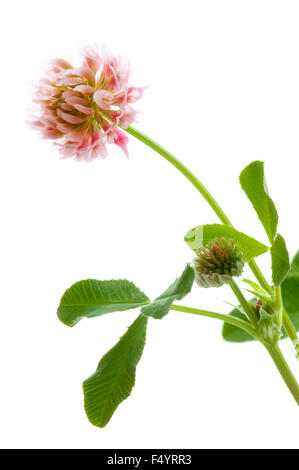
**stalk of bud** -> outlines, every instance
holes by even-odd
[[[230,283],[233,277],[242,275],[244,264],[243,253],[239,248],[237,243],[232,239],[228,239],[224,238],[216,238],[207,243],[205,247],[203,246],[197,250],[193,268],[195,272],[195,278],[198,285],[205,288],[212,287],[221,287],[222,285]]]

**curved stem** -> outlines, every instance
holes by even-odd
[[[270,347],[266,347],[280,374],[293,396],[299,406],[299,385],[295,377],[289,367],[278,345]]]
[[[184,312],[187,313],[194,314],[211,318],[217,319],[233,325],[242,329],[248,333],[253,337],[258,340],[259,340],[254,330],[249,323],[235,317],[227,315],[209,311],[181,306],[176,305],[172,305],[171,310]]]
[[[148,137],[144,134],[133,127],[129,126],[125,131],[147,145],[154,150],[163,157],[180,171],[196,188],[214,211],[219,218],[224,224],[231,225],[231,223],[226,215],[222,209],[217,202],[205,187],[195,175],[181,162],[173,155],[169,152],[163,147]]]

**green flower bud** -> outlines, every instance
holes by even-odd
[[[263,300],[257,299],[255,303],[255,307],[257,311],[259,319],[258,320],[258,330],[261,337],[270,345],[275,344],[278,342],[282,335],[280,321],[280,315],[274,300],[270,298],[268,299],[264,298]]]
[[[266,306],[264,307],[260,307],[259,312],[260,317],[258,323],[258,327],[259,333],[264,340],[270,344],[276,344],[280,339],[282,334],[280,329],[275,322],[275,315],[272,309]]]
[[[220,238],[216,238],[207,243],[207,245],[196,250],[196,255],[193,268],[195,272],[195,278],[198,285],[205,288],[212,287],[221,287],[222,285],[230,283],[234,276],[239,276],[242,274],[244,266],[243,254],[239,248],[237,243],[232,239]]]

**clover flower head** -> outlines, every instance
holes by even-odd
[[[38,130],[43,138],[54,140],[61,154],[65,158],[75,156],[75,160],[89,162],[97,158],[104,159],[107,154],[107,143],[113,143],[119,146],[128,158],[127,144],[128,138],[119,126],[125,129],[136,119],[137,112],[130,106],[141,98],[145,87],[135,87],[129,86],[129,64],[124,58],[113,55],[107,48],[103,48],[101,56],[96,47],[88,46],[83,49],[82,65],[76,68],[64,59],[59,58],[52,60],[45,76],[37,83],[35,101],[38,105],[38,110],[31,119],[30,123],[32,127]]]
[[[243,254],[239,248],[237,243],[232,239],[223,238],[215,238],[202,247],[197,250],[193,268],[195,272],[196,283],[202,287],[221,287],[222,285],[230,283],[234,276],[239,276],[242,274],[244,266]]]

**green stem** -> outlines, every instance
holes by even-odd
[[[169,152],[163,147],[148,137],[144,134],[133,127],[129,126],[125,131],[139,140],[154,150],[163,157],[174,166],[191,182],[204,198],[219,218],[223,224],[232,225],[230,221],[222,209],[217,202],[205,187],[193,173],[181,162],[173,155]]]
[[[214,312],[198,309],[183,306],[171,305],[171,310],[184,312],[187,313],[194,314],[211,318],[217,319],[233,325],[242,329],[248,333],[257,340],[261,340],[257,336],[254,330],[249,323],[241,319],[231,316]]]
[[[254,260],[252,260],[248,262],[248,265],[259,283],[262,288],[271,295],[273,295],[273,291],[271,287],[263,275],[259,268],[257,264]]]
[[[278,311],[278,319],[277,326],[281,329],[283,318],[283,305],[282,301],[281,290],[280,286],[276,287],[274,287],[275,298],[277,313]]]
[[[280,374],[297,403],[299,406],[299,385],[296,379],[283,356],[280,349],[278,345],[270,347],[266,347]]]
[[[238,286],[233,279],[232,279],[229,285],[233,291],[245,313],[255,328],[257,328],[258,325],[257,320],[255,313],[253,309],[244,296]]]

